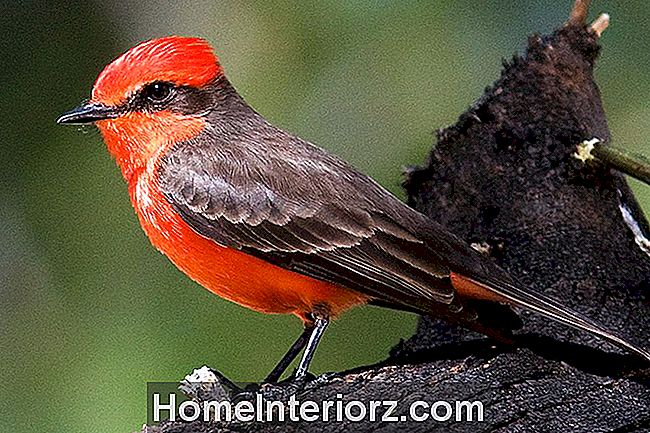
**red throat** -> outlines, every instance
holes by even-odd
[[[96,123],[101,132],[111,154],[115,157],[125,179],[130,184],[134,181],[150,161],[154,161],[163,152],[174,144],[196,137],[203,129],[206,121],[202,118],[193,116],[186,116],[167,111],[163,111],[152,114],[135,112],[124,115],[119,118],[100,121]]]

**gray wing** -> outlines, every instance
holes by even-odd
[[[450,281],[450,270],[432,247],[418,238],[418,233],[402,223],[419,218],[417,214],[369,178],[357,172],[340,160],[304,142],[262,153],[252,153],[243,145],[235,146],[203,137],[177,145],[161,161],[159,168],[159,182],[163,194],[185,221],[196,231],[221,245],[237,249],[295,272],[357,290],[379,301],[422,311],[460,311],[460,305]]]

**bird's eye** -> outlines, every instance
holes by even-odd
[[[143,94],[145,98],[152,102],[159,103],[167,101],[171,96],[173,92],[173,87],[170,83],[162,82],[155,82],[146,86],[143,90]]]

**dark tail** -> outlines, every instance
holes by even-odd
[[[491,280],[487,283],[482,283],[472,279],[477,284],[499,295],[513,305],[522,307],[553,320],[571,327],[591,333],[625,350],[641,357],[650,363],[650,351],[640,347],[612,333],[601,325],[592,320],[585,317],[578,313],[573,311],[550,298],[538,293],[531,293],[523,290],[510,283]]]

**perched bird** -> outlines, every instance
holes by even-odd
[[[543,296],[518,285],[502,269],[427,217],[410,208],[370,178],[323,149],[270,124],[244,101],[227,79],[210,45],[202,39],[172,36],[140,43],[105,67],[94,85],[91,101],[60,116],[58,124],[96,123],[128,184],[131,201],[142,226],[154,246],[188,276],[217,295],[260,312],[294,314],[304,321],[304,331],[266,380],[276,382],[297,355],[305,348],[294,378],[304,378],[317,345],[329,321],[348,308],[368,303],[439,317],[497,338],[507,338],[508,330],[521,324],[509,305],[527,308],[548,318],[590,332],[650,361],[650,352],[628,342],[594,322]]]

